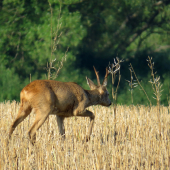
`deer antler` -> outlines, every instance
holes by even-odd
[[[107,66],[106,68],[106,72],[102,85],[107,84],[107,79],[109,72]]]
[[[109,73],[108,68],[109,67],[106,67],[106,71],[105,78],[107,78]]]
[[[94,66],[93,66],[97,79],[98,84],[100,87],[100,81],[98,73],[95,68]]]

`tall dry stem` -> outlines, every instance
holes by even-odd
[[[50,2],[48,1],[50,7],[51,17],[51,24],[50,22],[51,28],[51,54],[49,62],[47,62],[47,68],[46,66],[47,74],[47,78],[48,80],[52,79],[56,79],[59,73],[62,68],[65,61],[66,61],[67,53],[69,48],[68,47],[64,55],[61,59],[57,64],[58,69],[57,67],[56,69],[56,66],[53,66],[55,62],[56,61],[57,61],[56,55],[55,57],[53,57],[54,53],[57,49],[57,47],[60,41],[60,38],[62,34],[61,27],[62,23],[61,22],[61,11],[62,3],[60,0],[60,7],[57,23],[57,27],[53,32],[53,21],[52,23],[53,17],[53,9]]]
[[[121,77],[120,71],[120,67],[121,67],[120,63],[124,61],[122,60],[120,60],[117,56],[115,60],[114,58],[114,63],[110,64],[109,65],[109,73],[111,73],[112,77],[112,94],[114,109],[114,144],[116,144],[116,138],[117,134],[116,127],[116,115],[117,99],[117,94],[120,81]],[[114,83],[115,85],[116,75],[118,71],[118,80],[116,88],[116,90],[114,90]]]
[[[160,75],[158,78],[156,75],[157,72],[154,72],[154,62],[152,62],[152,57],[149,57],[149,55],[147,60],[148,64],[148,65],[151,71],[151,74],[152,80],[148,81],[151,83],[152,87],[152,88],[154,92],[155,97],[153,97],[157,102],[157,114],[159,126],[159,134],[161,137],[161,129],[160,114],[160,106],[161,94],[163,90],[162,89],[162,85],[160,81]]]
[[[131,93],[131,100],[133,106],[133,92],[134,88],[138,86],[138,83],[134,83],[134,81],[137,81],[133,79],[133,72],[131,68],[129,68],[131,77],[130,82],[129,80],[125,80],[129,83],[130,89],[129,89]]]
[[[147,98],[148,102],[149,100],[150,106],[151,108],[152,104],[146,92],[143,87],[139,81],[135,72],[131,63],[130,64],[130,68],[134,75],[136,79],[138,84],[141,88]]]

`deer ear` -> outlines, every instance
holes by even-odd
[[[91,81],[88,77],[86,77],[87,83],[89,86],[91,90],[93,90],[97,88],[97,86],[93,83],[92,79]]]

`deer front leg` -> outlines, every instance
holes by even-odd
[[[87,143],[90,139],[90,135],[91,135],[94,122],[95,115],[90,111],[88,110],[84,110],[83,112],[79,113],[78,112],[76,116],[86,117],[90,117],[90,124],[88,134],[86,137],[86,139],[85,139]]]

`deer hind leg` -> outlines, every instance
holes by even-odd
[[[40,111],[40,109],[35,111],[36,116],[35,121],[31,127],[28,132],[29,137],[32,144],[33,145],[35,144],[36,140],[36,131],[40,128],[47,118],[51,112],[51,108],[47,109],[44,110],[42,108]]]
[[[62,136],[63,139],[65,139],[65,134],[64,121],[64,117],[61,117],[56,115],[56,118],[58,126],[59,132]]]
[[[90,122],[88,134],[86,137],[86,139],[85,139],[87,143],[90,139],[90,135],[91,135],[94,122],[95,115],[90,111],[88,110],[83,111],[85,112],[77,113],[77,116],[86,117],[90,117]]]
[[[30,114],[32,110],[31,106],[30,106],[25,103],[25,105],[22,105],[19,110],[18,114],[16,118],[12,124],[10,128],[9,135],[9,139],[10,139],[13,132],[19,123],[20,123]]]

